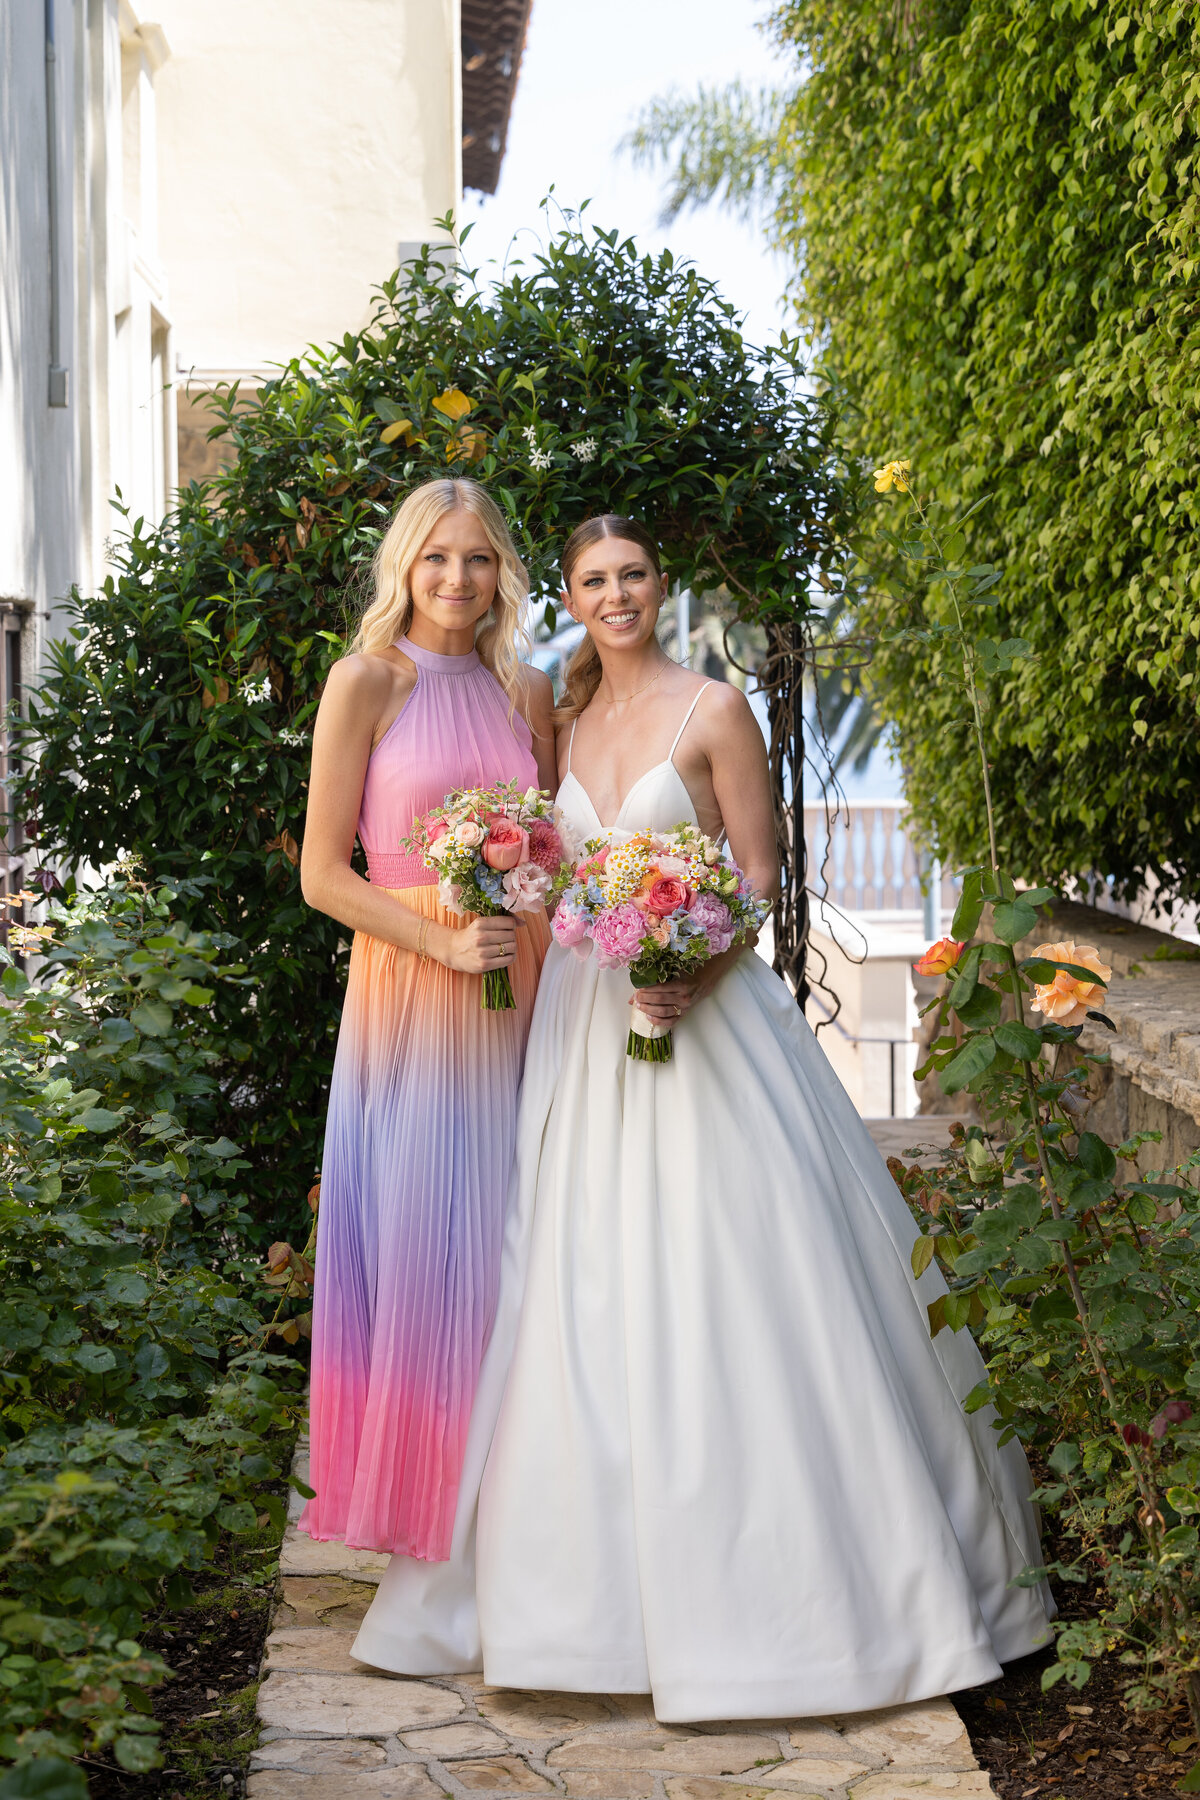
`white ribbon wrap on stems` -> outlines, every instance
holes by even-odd
[[[630,1022],[631,1029],[638,1035],[650,1039],[657,1039],[670,1035],[672,1026],[657,1024],[646,1015],[636,1002],[631,1009]]]

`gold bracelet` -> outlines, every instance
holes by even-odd
[[[424,917],[419,928],[417,944],[417,953],[422,962],[428,960],[428,953],[425,947],[425,942],[431,921],[428,917]]]

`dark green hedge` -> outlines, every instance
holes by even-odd
[[[795,344],[759,354],[744,342],[730,307],[691,267],[639,254],[631,241],[569,227],[490,291],[428,259],[386,282],[373,327],[291,365],[250,401],[230,392],[221,405],[237,461],[207,489],[193,488],[161,530],[137,522],[116,551],[116,571],[98,594],[75,596],[73,631],[57,646],[26,730],[30,772],[18,804],[32,814],[41,851],[101,865],[130,852],[159,880],[205,875],[210,883],[187,904],[196,927],[233,934],[254,972],[253,1001],[227,988],[215,1000],[226,1052],[221,1125],[255,1162],[255,1211],[274,1233],[298,1223],[320,1154],[325,1093],[337,1027],[344,947],[338,926],[303,905],[294,861],[304,828],[309,727],[331,659],[338,655],[366,564],[399,496],[431,475],[470,474],[490,483],[530,564],[535,592],[553,592],[562,540],[585,515],[611,509],[637,514],[663,537],[672,576],[701,590],[724,584],[743,615],[784,620],[806,612],[813,573],[837,561],[848,505],[831,457],[829,413],[806,394]]]

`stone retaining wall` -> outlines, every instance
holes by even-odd
[[[1176,1168],[1200,1149],[1200,949],[1164,933],[1079,903],[1057,903],[1035,933],[1017,947],[1019,955],[1028,955],[1041,943],[1065,940],[1094,945],[1114,972],[1102,1009],[1114,1024],[1114,1032],[1089,1022],[1080,1040],[1088,1050],[1107,1052],[1110,1064],[1093,1075],[1088,1127],[1115,1143],[1143,1131],[1161,1132],[1161,1142],[1144,1145],[1138,1159],[1143,1170]],[[969,1095],[943,1096],[933,1075],[921,1084],[921,1113],[972,1116]],[[1191,1171],[1191,1180],[1200,1181],[1200,1168]],[[936,992],[941,982],[928,984]]]

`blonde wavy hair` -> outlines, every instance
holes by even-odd
[[[499,568],[495,601],[477,630],[476,647],[482,662],[491,670],[514,706],[524,697],[521,652],[531,653],[532,645],[525,620],[529,586],[526,569],[519,557],[500,508],[480,484],[465,478],[431,480],[412,490],[398,507],[372,561],[373,595],[362,614],[348,653],[379,652],[406,634],[412,617],[411,570],[422,547],[441,518],[457,509],[475,515],[498,559]]]
[[[660,552],[654,539],[643,525],[623,515],[605,514],[592,517],[576,528],[565,544],[560,563],[564,589],[569,593],[573,571],[584,551],[603,538],[612,537],[633,542],[643,551],[660,581],[663,573]],[[572,656],[564,674],[562,694],[553,715],[556,725],[572,721],[585,710],[598,689],[602,674],[600,658],[593,639],[588,634]]]

